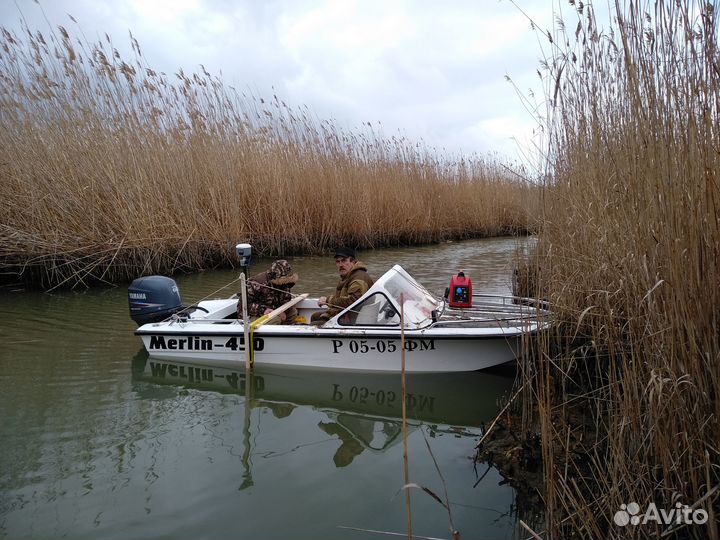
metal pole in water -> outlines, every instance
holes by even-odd
[[[252,371],[246,367],[244,415],[243,430],[243,452],[241,457],[241,461],[244,470],[243,475],[243,480],[240,489],[245,489],[254,485],[252,476],[251,457],[251,416],[254,403],[254,388],[255,384],[254,375]],[[247,354],[247,346],[246,348],[246,356]]]
[[[246,375],[252,368],[252,352],[250,339],[250,323],[247,311],[247,299],[246,276],[249,276],[249,272],[252,250],[252,245],[245,243],[236,244],[236,252],[240,260],[240,265],[242,269],[240,278],[241,282],[241,290],[242,312],[244,339],[244,349],[245,355]]]
[[[246,373],[252,369],[251,362],[249,335],[250,333],[250,324],[247,309],[247,301],[246,280],[245,273],[243,271],[240,278],[242,309],[243,327],[244,337],[244,349]]]

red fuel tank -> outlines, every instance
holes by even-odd
[[[472,307],[472,283],[470,278],[461,270],[457,275],[451,278],[449,296],[449,306],[455,308],[468,308]]]

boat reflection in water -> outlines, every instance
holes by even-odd
[[[254,408],[268,408],[276,418],[288,417],[297,406],[310,406],[326,415],[328,420],[319,422],[318,428],[328,435],[338,437],[342,443],[332,459],[337,467],[347,466],[363,451],[382,452],[402,441],[402,405],[401,376],[396,373],[356,372],[323,370],[304,368],[257,367],[248,377],[244,370],[188,364],[150,358],[143,352],[136,357],[133,371],[135,379],[163,385],[172,385],[246,396],[246,416]],[[425,423],[431,436],[444,432],[461,437],[478,437],[478,427],[494,418],[498,410],[498,399],[509,394],[515,374],[506,370],[495,372],[445,373],[421,374],[407,374],[407,417],[411,430]]]

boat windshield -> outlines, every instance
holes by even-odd
[[[426,289],[404,273],[397,272],[385,282],[384,287],[388,294],[398,306],[402,306],[401,299],[401,294],[404,302],[403,310],[406,324],[421,325],[425,322],[431,320],[433,310],[439,309],[439,301],[434,298]]]

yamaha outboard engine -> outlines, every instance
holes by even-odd
[[[173,279],[162,276],[149,276],[135,279],[131,284],[128,290],[128,299],[131,318],[139,325],[161,321],[173,314],[183,309],[181,297],[177,284]]]

